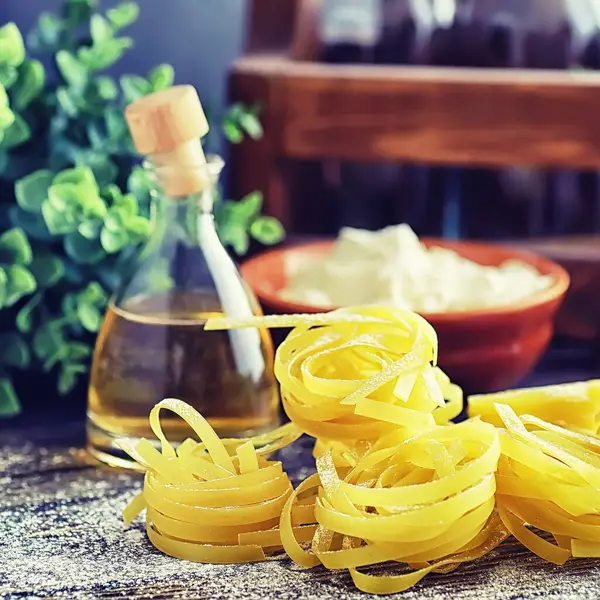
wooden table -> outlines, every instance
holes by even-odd
[[[82,449],[83,429],[81,422],[15,429],[0,425],[0,599],[7,600],[28,598],[111,599],[245,599],[361,600],[369,597],[354,589],[346,573],[332,573],[318,568],[307,572],[284,558],[276,557],[261,564],[231,566],[194,564],[167,557],[155,550],[146,539],[141,520],[126,530],[122,524],[119,511],[141,486],[140,474],[99,467],[93,464]],[[514,543],[508,541],[496,552],[449,575],[431,575],[413,589],[397,597],[409,600],[505,600],[521,598],[592,600],[600,598],[600,561],[587,560],[571,561],[564,569],[547,565]],[[576,357],[571,365],[559,358],[562,370],[550,359],[527,383],[538,384],[587,378],[600,376],[600,368],[592,370]],[[304,439],[284,451],[281,457],[294,480],[304,477],[313,469],[309,441]]]

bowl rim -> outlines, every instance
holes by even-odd
[[[543,275],[551,275],[555,280],[549,287],[515,303],[500,306],[447,312],[418,312],[421,316],[430,321],[443,322],[451,322],[467,318],[474,319],[512,315],[536,307],[548,304],[564,296],[570,284],[570,277],[567,271],[559,264],[539,254],[504,243],[494,243],[466,240],[454,240],[430,237],[424,237],[420,240],[428,246],[439,246],[457,250],[461,247],[475,250],[479,248],[492,249],[510,252],[513,259],[521,260],[541,271]],[[276,291],[269,291],[259,286],[255,287],[251,286],[259,301],[263,300],[276,310],[285,312],[302,313],[329,312],[341,307],[320,307],[282,298]],[[240,269],[243,276],[250,285],[247,271],[267,257],[273,258],[278,255],[285,256],[289,251],[308,249],[313,250],[332,245],[335,241],[332,237],[312,241],[294,243],[265,251],[243,262]]]

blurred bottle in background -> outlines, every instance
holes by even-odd
[[[348,226],[376,229],[392,223],[407,222],[421,235],[435,235],[441,233],[444,194],[442,170],[413,165],[327,161],[324,165],[324,175],[327,187],[334,198],[333,208],[337,227]],[[323,62],[388,65],[413,65],[426,64],[434,20],[429,0],[322,0],[320,22],[320,58]]]
[[[489,68],[579,69],[600,69],[600,2],[596,0],[321,0],[321,60],[332,63],[357,63]],[[600,187],[597,173],[534,169],[520,166],[503,170],[481,169],[436,169],[413,165],[362,164],[330,161],[324,167],[327,182],[335,198],[339,224],[375,229],[394,222],[408,222],[420,235],[459,234],[466,237],[505,238],[568,233],[584,233],[600,230]]]
[[[436,31],[432,37],[431,64],[452,67],[557,69],[598,68],[599,19],[595,0],[457,0],[454,18],[450,27]],[[504,238],[597,231],[600,225],[598,174],[589,172],[549,171],[524,167],[515,167],[507,170],[465,169],[460,174],[461,206],[461,233],[467,237]]]

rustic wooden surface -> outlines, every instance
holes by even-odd
[[[282,220],[288,232],[295,228],[294,213],[308,208],[312,213],[316,203],[310,194],[295,194],[296,179],[289,176],[290,165],[299,160],[356,161],[439,165],[466,167],[506,167],[518,165],[566,169],[598,169],[600,165],[600,125],[593,117],[600,102],[600,73],[578,72],[472,69],[362,65],[336,65],[293,61],[282,53],[248,54],[234,63],[230,78],[230,100],[261,105],[266,134],[260,142],[244,142],[231,148],[233,192],[239,195],[258,188],[264,191],[266,211]]]
[[[578,236],[532,239],[515,243],[519,246],[545,256],[561,264],[570,273],[571,281],[565,301],[558,314],[556,325],[556,330],[565,336],[575,339],[594,341],[600,349],[600,314],[598,310],[598,298],[600,298],[600,235]]]
[[[281,139],[280,155],[290,158],[335,158],[351,160],[391,160],[465,166],[470,165],[501,166],[520,165],[595,168],[600,167],[600,125],[593,118],[600,99],[600,74],[588,72],[566,72],[357,65],[332,65],[303,62],[295,63],[280,55],[244,56],[233,67],[233,82],[239,77],[257,79],[283,88],[278,104],[264,103],[265,111],[275,111],[280,118],[276,129],[265,129],[266,135]],[[255,102],[264,101],[257,96]]]
[[[160,554],[147,542],[141,522],[126,530],[120,521],[120,510],[141,486],[141,475],[95,466],[82,450],[83,430],[80,423],[63,424],[13,430],[3,423],[0,428],[0,599],[11,600],[27,598],[110,599],[247,599],[321,599],[360,600],[369,597],[355,590],[347,574],[327,572],[319,568],[309,571],[296,567],[287,559],[276,557],[262,564],[234,566],[202,565],[177,560]],[[575,600],[600,598],[600,562],[590,560],[572,561],[564,568],[549,566],[509,541],[494,554],[447,575],[431,575],[413,589],[396,597],[411,600],[508,600],[541,598]],[[560,356],[529,380],[530,384],[575,380],[600,375],[600,368],[594,369],[572,353],[569,365]],[[312,469],[309,441],[305,440],[286,450],[281,457],[293,478],[305,477]],[[555,370],[558,363],[570,369]]]

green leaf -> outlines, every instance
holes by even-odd
[[[56,208],[47,200],[42,203],[41,211],[49,231],[54,235],[59,235],[69,233],[75,230],[77,226],[75,215],[66,213]]]
[[[113,183],[118,173],[118,170],[114,162],[107,156],[105,152],[89,149],[77,153],[75,160],[78,165],[83,165],[87,166],[91,169],[99,187],[101,188]]]
[[[64,262],[58,257],[49,253],[37,253],[30,266],[30,269],[37,282],[38,288],[47,288],[56,285],[63,277],[65,273]]]
[[[285,235],[285,230],[279,221],[275,218],[266,216],[267,217],[260,217],[253,222],[250,227],[250,235],[258,241],[264,244],[270,245],[275,244],[284,239]]]
[[[249,220],[259,215],[263,202],[263,196],[261,192],[256,191],[247,195],[238,202],[234,204],[234,209],[235,213],[245,220]]]
[[[60,352],[64,342],[63,333],[59,323],[52,321],[48,321],[39,327],[34,335],[33,342],[33,352],[38,359],[45,361]]]
[[[73,232],[66,236],[64,242],[65,252],[75,263],[85,265],[98,263],[105,257],[105,253],[98,239],[84,237],[80,232]]]
[[[79,186],[89,186],[90,189],[94,190],[94,194],[98,192],[98,187],[92,170],[88,167],[81,166],[76,168],[65,169],[54,177],[53,182],[55,184],[61,184],[66,183],[75,184]]]
[[[7,106],[0,106],[0,132],[8,129],[16,120],[16,116],[14,112]]]
[[[21,410],[17,395],[11,382],[8,378],[0,378],[0,417],[6,418],[15,416],[19,414]]]
[[[4,136],[0,145],[0,149],[5,150],[18,146],[30,139],[31,135],[31,131],[28,124],[20,115],[16,114],[13,122],[4,132]]]
[[[100,127],[94,122],[92,122],[87,125],[87,133],[90,143],[91,147],[95,150],[99,150],[102,148],[106,148],[106,140]]]
[[[92,353],[92,349],[86,344],[78,342],[73,342],[68,344],[67,349],[66,356],[69,361],[76,362],[90,357]]]
[[[18,28],[15,23],[10,22],[0,28],[0,64],[17,67],[25,60],[25,48],[22,36]]]
[[[237,223],[231,222],[219,229],[220,238],[225,245],[231,246],[238,255],[242,255],[247,252],[249,244],[249,239],[246,227],[244,225]]]
[[[227,139],[230,143],[237,144],[242,141],[244,136],[242,131],[236,122],[230,119],[224,119],[222,127],[223,127],[223,131]]]
[[[28,265],[32,260],[32,252],[30,244],[23,230],[18,226],[7,231],[0,236],[0,262],[7,263],[15,263],[23,265]]]
[[[63,6],[62,12],[68,29],[73,30],[84,23],[88,22],[91,16],[93,10],[97,5],[97,0],[68,0]]]
[[[127,232],[122,229],[120,230],[112,231],[105,226],[102,230],[100,238],[102,246],[107,253],[112,254],[117,252],[124,248],[129,242],[129,236]]]
[[[139,210],[139,204],[136,196],[132,193],[128,193],[114,199],[114,204],[118,207],[123,211],[125,215],[130,216],[134,216],[138,214]]]
[[[56,60],[57,66],[61,75],[68,85],[73,87],[79,90],[83,90],[88,81],[88,70],[84,64],[70,52],[66,50],[61,50],[56,55]]]
[[[117,98],[118,94],[118,89],[114,79],[108,76],[98,76],[94,81],[95,86],[99,97],[104,100],[113,100]]]
[[[32,50],[39,51],[46,51],[53,50],[59,44],[60,38],[64,30],[64,24],[62,20],[53,14],[48,12],[43,12],[40,16],[35,28],[28,38],[28,43]]]
[[[125,75],[120,78],[120,83],[126,102],[130,103],[152,92],[152,84],[147,80],[142,77],[135,75]]]
[[[0,86],[4,86],[7,90],[17,81],[18,77],[18,69],[14,67],[7,65],[0,65]]]
[[[87,219],[103,219],[107,212],[107,206],[105,200],[98,195],[87,195],[83,198],[82,205],[84,212],[84,217]]]
[[[4,174],[5,176],[10,165],[10,158],[7,151],[0,151],[0,179]],[[9,208],[15,208],[13,205]]]
[[[76,387],[77,383],[78,375],[78,371],[73,369],[70,365],[63,365],[59,374],[57,386],[60,395],[66,395],[70,393]]]
[[[124,227],[127,219],[128,213],[124,208],[118,206],[114,206],[109,209],[107,217],[105,218],[104,225],[109,231],[114,232],[120,232]]]
[[[2,175],[6,175],[8,169],[10,164],[10,158],[7,151],[0,151],[0,178]],[[16,208],[13,206],[9,208]]]
[[[8,288],[8,277],[5,268],[0,266],[0,309],[7,306]]]
[[[42,368],[44,372],[50,372],[54,367],[57,364],[64,358],[64,345],[60,351],[52,355],[47,359],[43,363]]]
[[[59,87],[56,92],[56,97],[60,107],[68,116],[73,117],[77,116],[79,109],[78,102],[76,98],[67,88],[63,87]]]
[[[80,265],[72,261],[65,261],[65,280],[71,285],[76,286],[80,286],[84,284],[89,278],[89,273],[86,273],[84,268]]]
[[[92,14],[90,21],[90,32],[94,46],[113,39],[113,29],[108,21],[100,14]]]
[[[40,211],[42,204],[48,197],[48,190],[53,180],[53,173],[48,170],[38,170],[17,181],[15,185],[15,194],[18,205],[24,210],[29,212],[36,213]]]
[[[148,78],[153,91],[159,91],[170,87],[173,85],[174,77],[174,70],[172,66],[168,64],[162,64],[153,68],[150,72]]]
[[[85,303],[104,308],[108,301],[108,295],[101,285],[97,282],[94,281],[89,283],[83,291],[79,294],[79,298]]]
[[[78,317],[81,324],[87,331],[94,333],[99,330],[103,320],[103,316],[99,309],[94,305],[83,302],[79,302],[77,312]]]
[[[99,279],[105,287],[113,292],[117,290],[121,282],[121,278],[119,274],[115,270],[114,266],[99,266],[97,272]]]
[[[40,240],[46,242],[52,240],[53,236],[48,229],[41,212],[27,212],[18,206],[14,205],[9,207],[9,211],[10,219],[13,225],[22,228],[30,239]]]
[[[29,348],[22,336],[16,333],[0,334],[0,363],[13,367],[23,369],[28,367],[31,361],[31,357]]]
[[[129,191],[135,195],[140,204],[146,202],[149,196],[152,186],[149,175],[143,167],[135,166],[130,175],[127,182],[127,187]]]
[[[77,295],[73,293],[66,293],[63,298],[61,303],[61,307],[63,312],[65,316],[68,320],[77,320],[77,306],[78,302]]]
[[[33,275],[29,269],[21,265],[9,265],[4,268],[7,278],[7,288],[5,306],[12,306],[25,296],[34,292],[37,288],[37,284]]]
[[[30,333],[33,328],[32,314],[35,309],[40,303],[42,299],[42,294],[37,294],[27,301],[27,302],[20,310],[17,314],[16,319],[16,328],[22,333]]]
[[[130,38],[121,37],[123,38],[111,38],[101,43],[95,44],[91,47],[83,47],[79,49],[77,55],[80,61],[89,69],[94,71],[104,69],[112,65],[120,59],[126,50],[132,46],[133,42]]]
[[[48,199],[50,203],[57,211],[64,212],[70,215],[74,213],[80,206],[81,201],[80,197],[82,193],[82,188],[76,184],[70,183],[53,183],[48,190]]]
[[[248,135],[251,139],[257,140],[263,137],[264,132],[261,124],[259,120],[255,114],[251,112],[245,111],[239,115],[239,123],[241,127]]]
[[[126,123],[121,110],[116,108],[109,108],[105,113],[104,118],[107,134],[110,141],[114,143],[121,143],[123,139],[128,137],[128,131]]]
[[[127,223],[127,231],[139,240],[145,239],[149,235],[151,227],[150,221],[145,218],[141,216],[134,216],[129,219]]]
[[[103,199],[105,199],[107,203],[111,205],[116,204],[120,201],[122,197],[122,193],[118,185],[114,184],[109,184],[102,189],[100,193]]]
[[[81,223],[78,227],[78,232],[85,238],[89,240],[96,240],[100,235],[103,225],[103,219],[94,218],[92,219],[88,219]]]
[[[44,67],[40,61],[27,59],[23,62],[18,70],[18,79],[15,86],[11,91],[12,95],[12,105],[15,109],[20,111],[26,108],[39,94],[44,87],[45,77]]]
[[[108,10],[106,14],[113,27],[116,29],[120,29],[128,26],[135,22],[139,15],[139,7],[137,3],[133,2],[124,2],[109,10]]]
[[[79,221],[82,216],[91,217],[102,216],[106,211],[106,207],[104,202],[98,194],[98,189],[95,180],[78,183],[56,183],[57,179],[50,187],[48,191],[48,199],[52,206],[57,210],[65,213],[68,218]],[[81,169],[83,171],[87,173],[88,169]],[[80,169],[73,169],[72,173]],[[73,181],[76,177],[73,173]],[[61,181],[67,181],[66,177]]]

